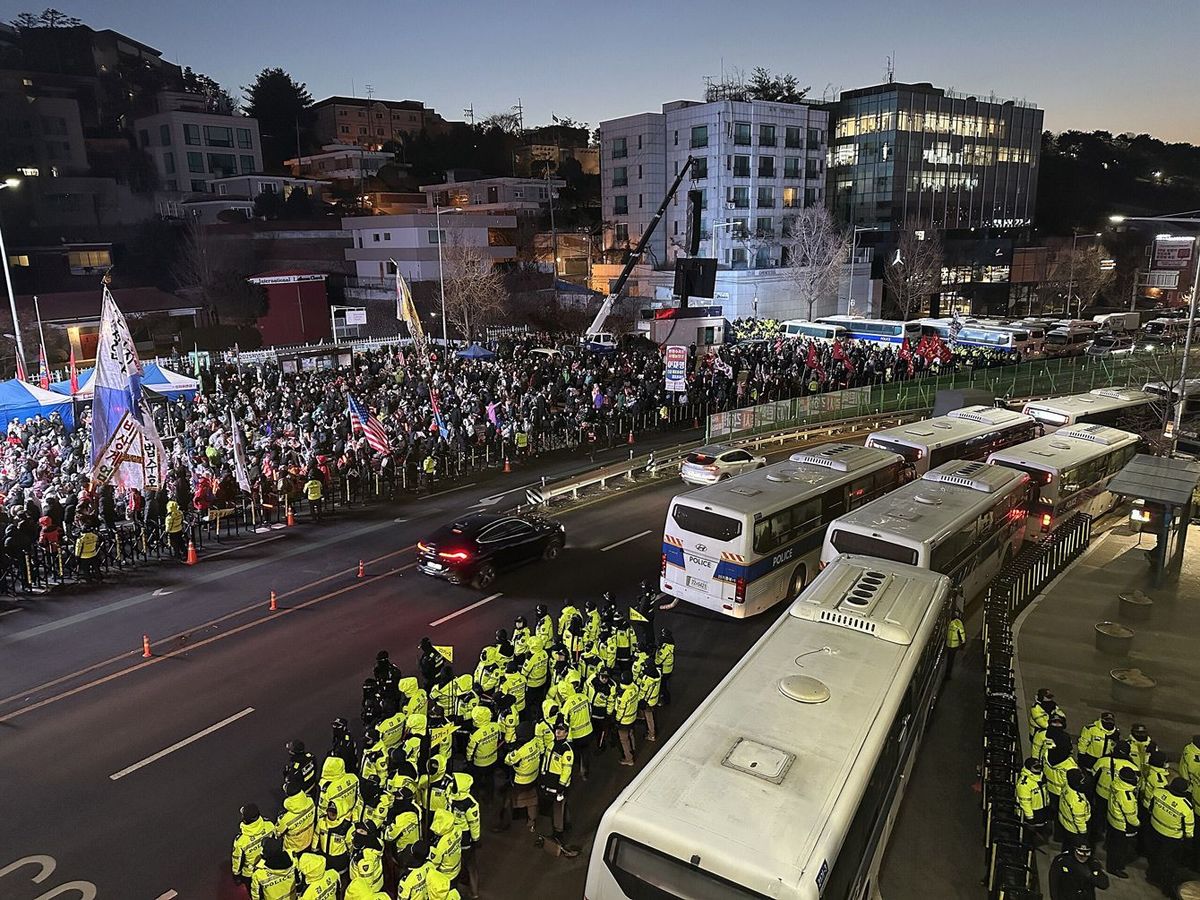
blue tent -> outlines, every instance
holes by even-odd
[[[195,379],[161,367],[155,363],[146,363],[143,368],[142,386],[154,393],[173,400],[179,398],[189,401],[193,399],[198,389],[198,384]],[[87,402],[93,400],[93,388],[91,382],[95,369],[86,369],[78,373],[79,389],[75,396],[76,400]],[[51,390],[70,397],[70,381],[52,382]]]
[[[495,353],[477,344],[473,344],[465,349],[457,352],[457,357],[468,359],[491,359],[495,357]]]
[[[57,411],[68,428],[74,429],[73,405],[70,398],[15,379],[0,382],[0,420],[6,425],[14,419],[26,421],[40,415],[47,417]]]

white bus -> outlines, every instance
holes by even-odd
[[[1025,402],[1021,412],[1036,419],[1048,432],[1080,424],[1100,424],[1114,426],[1144,418],[1154,410],[1154,404],[1161,399],[1148,391],[1126,388],[1094,389],[1087,393]]]
[[[1178,385],[1161,381],[1146,383],[1141,390],[1154,395],[1158,400],[1164,412],[1173,413],[1174,405],[1179,397]],[[1185,383],[1183,394],[1185,399],[1184,416],[1200,412],[1200,379],[1194,379],[1188,378]]]
[[[1024,538],[1032,479],[1024,473],[975,461],[955,460],[933,469],[890,494],[843,516],[829,524],[821,554],[822,565],[830,563],[840,554],[859,554],[903,562],[946,575],[968,600],[981,590],[1018,551]]]
[[[952,459],[983,460],[994,451],[1033,439],[1041,434],[1041,425],[1032,417],[1013,410],[977,405],[954,410],[946,415],[897,426],[873,433],[866,439],[865,446],[900,453],[919,475]]]
[[[665,522],[659,586],[665,594],[738,619],[755,615],[783,600],[795,598],[818,569],[819,554],[825,527],[831,520],[899,486],[910,473],[899,454],[847,444],[828,444],[795,453],[788,459],[716,484],[680,493],[670,504]]]
[[[1030,474],[1038,497],[1030,506],[1030,520],[1027,526],[1027,538],[1035,540],[1052,531],[1073,514],[1081,512],[1094,517],[1109,511],[1118,498],[1106,489],[1109,482],[1137,453],[1138,435],[1101,425],[1091,424],[1061,429],[1053,434],[991,454],[989,463]]]
[[[784,334],[789,337],[810,338],[830,342],[848,337],[847,329],[842,326],[804,320],[786,320],[782,325]]]
[[[986,348],[1014,354],[1019,354],[1024,357],[1033,353],[1029,332],[1023,329],[994,326],[983,326],[969,325],[961,328],[957,336],[952,338],[958,346]]]
[[[1148,346],[1156,346],[1162,344],[1171,344],[1184,341],[1188,332],[1188,320],[1181,318],[1157,318],[1148,322],[1142,327],[1141,344]]]
[[[591,853],[585,889],[586,900],[854,900],[875,895],[881,863],[942,679],[946,625],[952,592],[948,579],[920,569],[883,560],[847,555],[829,566],[747,653],[612,804],[601,819]]]
[[[873,319],[854,316],[830,316],[817,319],[819,323],[838,325],[846,329],[849,337],[860,340],[901,345],[906,337],[913,347],[918,343],[922,335],[922,327],[919,321],[908,321]]]

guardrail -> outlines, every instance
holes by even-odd
[[[986,873],[985,878],[989,899],[1041,897],[1035,858],[1036,830],[1046,823],[1024,821],[1015,798],[1015,786],[1023,764],[1020,733],[1021,720],[1013,662],[1015,651],[1012,628],[1014,617],[1033,600],[1041,589],[1084,551],[1090,541],[1092,518],[1078,513],[1042,542],[1028,545],[994,578],[985,597],[982,642],[984,649],[984,714],[981,777],[981,804],[984,821]]]
[[[638,474],[644,473],[653,476],[678,467],[687,455],[706,443],[702,441],[679,445],[665,450],[655,451],[579,475],[526,490],[526,507],[536,508],[568,496],[574,501],[579,499],[580,492],[593,488],[604,489],[610,481],[621,479],[634,482]],[[875,430],[904,422],[927,413],[927,410],[911,411],[900,415],[874,414],[731,440],[722,442],[731,446],[757,449],[772,443],[781,446],[785,443],[835,437],[840,434],[859,433],[867,429]]]

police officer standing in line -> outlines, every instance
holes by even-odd
[[[1120,739],[1120,732],[1115,725],[1115,717],[1113,713],[1106,711],[1099,718],[1082,729],[1077,742],[1077,752],[1079,768],[1091,772],[1097,761],[1102,758],[1110,755],[1116,744]]]
[[[1017,780],[1015,794],[1021,814],[1022,825],[1031,831],[1034,844],[1039,846],[1046,838],[1046,827],[1050,822],[1050,809],[1049,794],[1046,784],[1041,761],[1032,757],[1026,760]]]
[[[1052,900],[1095,900],[1095,888],[1108,889],[1109,881],[1098,861],[1091,856],[1091,847],[1085,842],[1072,848],[1065,848],[1051,863],[1049,874],[1050,896]]]
[[[288,783],[297,783],[305,793],[313,795],[317,781],[317,776],[315,762],[311,753],[307,751],[304,742],[299,740],[292,740],[286,746],[290,756],[284,770],[285,795]]]

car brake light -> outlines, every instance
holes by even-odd
[[[469,556],[468,552],[462,551],[449,552],[443,551],[438,553],[438,557],[449,560],[466,560]]]
[[[1052,519],[1052,515],[1049,513],[1043,513],[1041,517],[1041,527],[1043,531],[1048,531],[1050,527]]]
[[[745,603],[745,597],[746,583],[745,578],[740,577],[736,580],[735,587],[735,602],[740,603]]]
[[[423,542],[418,542],[417,547],[418,551],[423,552],[429,552],[430,548]]]

